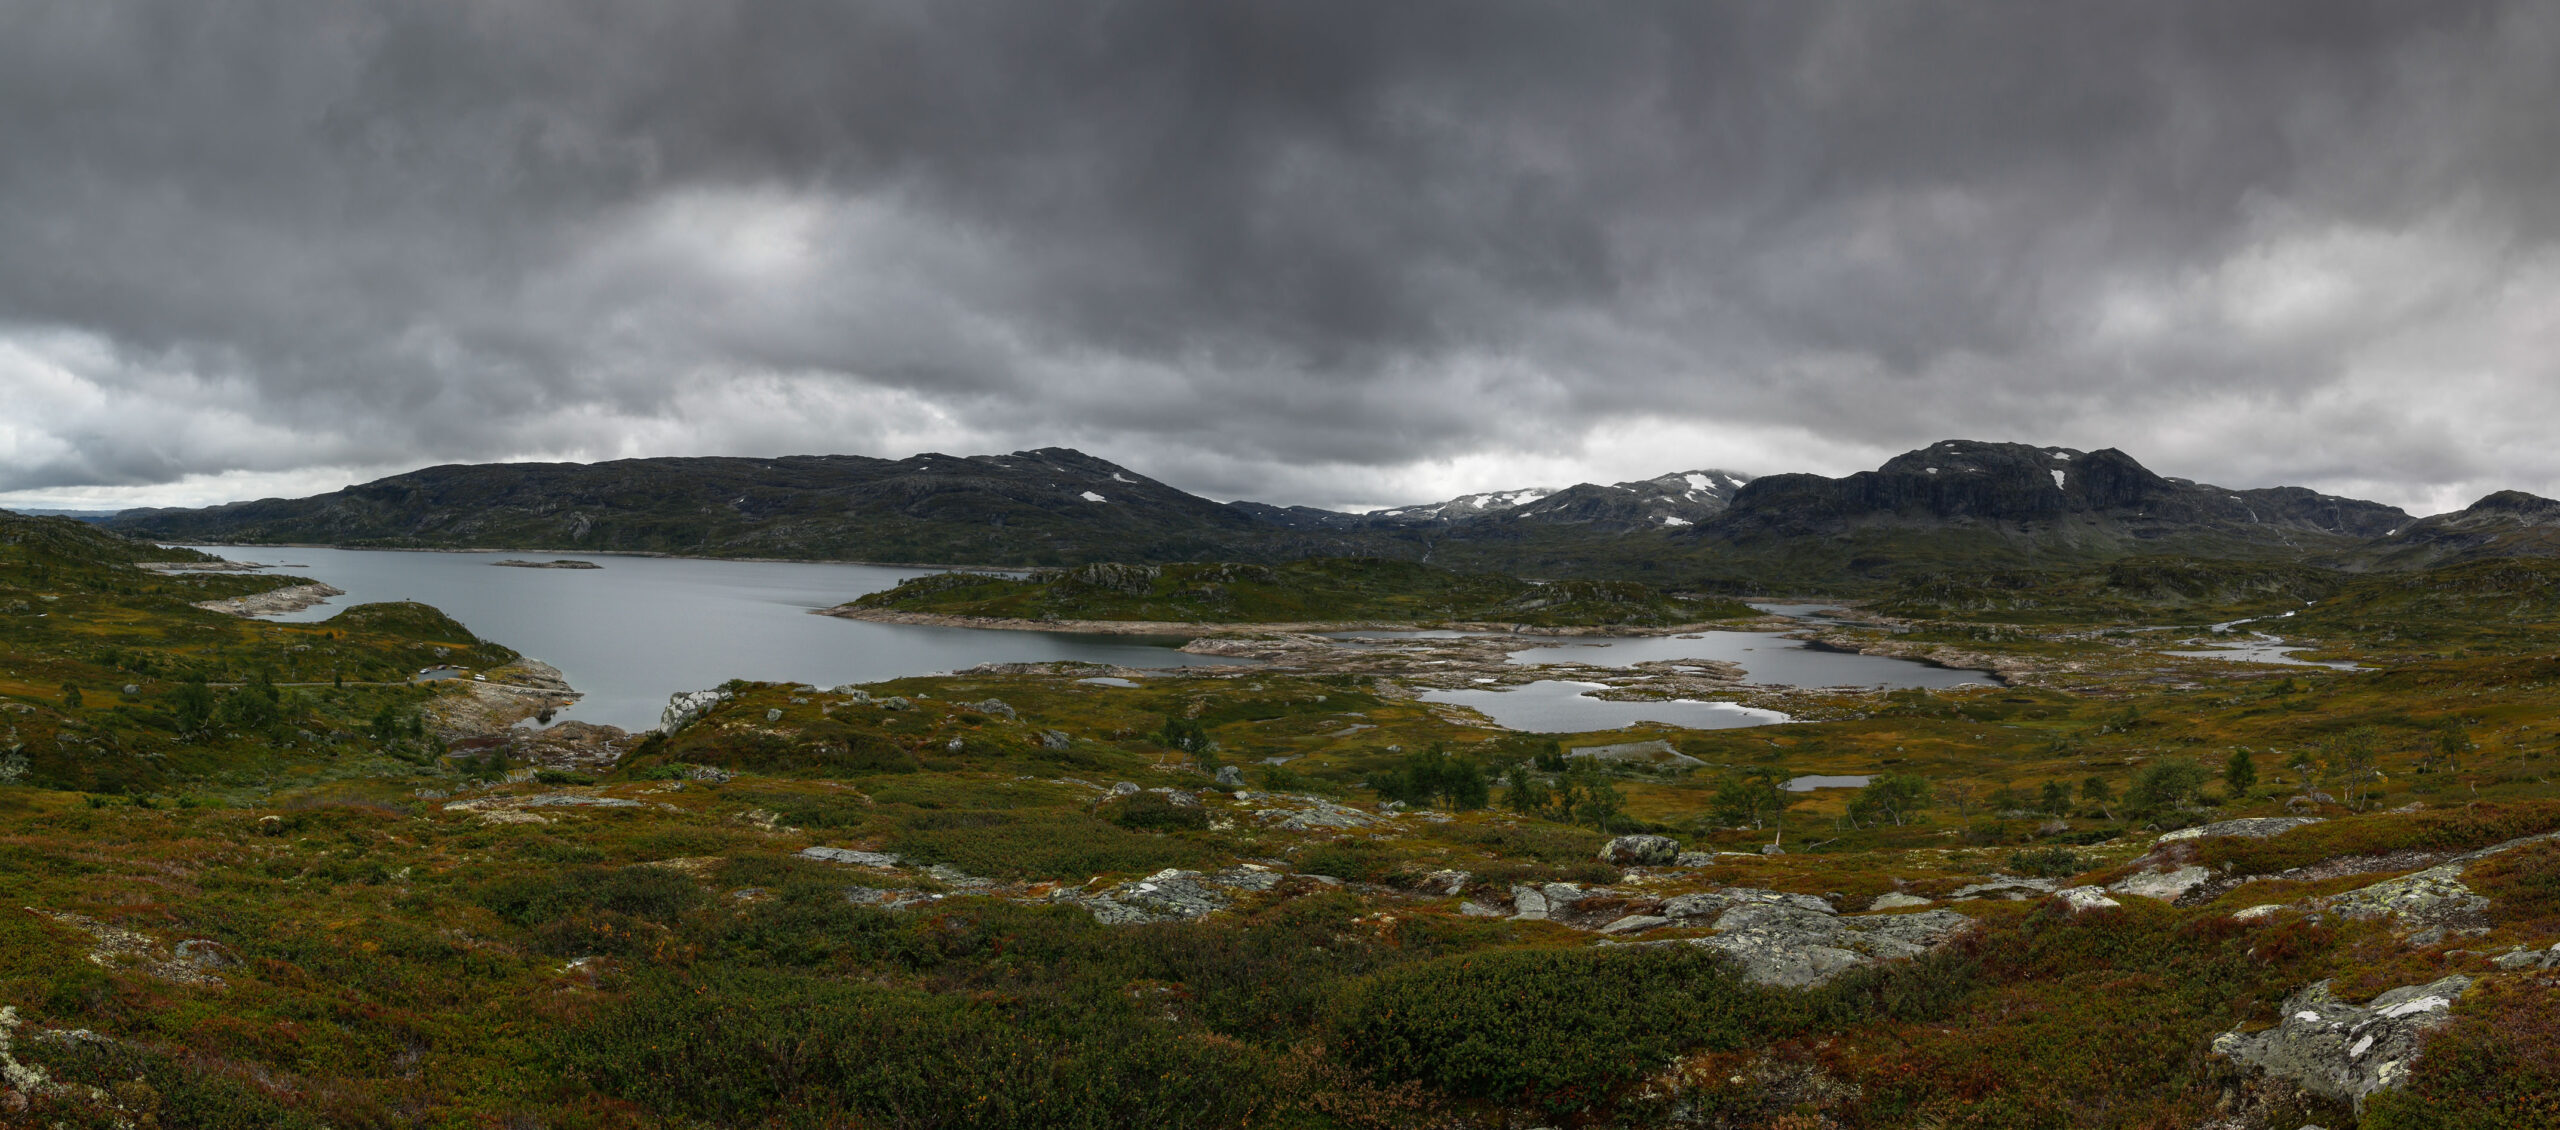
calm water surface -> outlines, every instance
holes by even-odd
[[[1531,732],[1564,733],[1614,729],[1642,722],[1653,722],[1698,729],[1738,728],[1785,722],[1791,719],[1783,713],[1722,702],[1687,700],[1651,701],[1617,701],[1591,697],[1590,691],[1605,689],[1605,684],[1566,680],[1544,680],[1502,690],[1483,689],[1432,690],[1421,693],[1422,700],[1475,708],[1504,728]]]
[[[1582,638],[1570,643],[1512,652],[1508,660],[1514,664],[1577,663],[1618,669],[1653,661],[1725,660],[1742,666],[1750,683],[1807,687],[1849,686],[1903,688],[1940,688],[1997,682],[1985,672],[1945,668],[1909,660],[1817,649],[1804,642],[1766,633],[1711,631],[1685,636]]]
[[[436,606],[481,636],[557,666],[585,698],[559,717],[639,729],[655,726],[670,695],[740,678],[832,685],[935,673],[991,662],[1077,660],[1135,667],[1214,665],[1237,661],[1179,653],[1182,637],[1097,636],[880,624],[810,614],[931,571],[855,565],[593,556],[596,570],[493,567],[502,558],[548,560],[564,555],[491,552],[422,552],[198,546],[228,559],[277,565],[279,572],[321,580],[348,592],[326,604],[276,619],[320,622],[357,603],[411,599]]]

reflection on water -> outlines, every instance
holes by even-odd
[[[2182,641],[2191,644],[2211,644],[2206,647],[2194,650],[2171,651],[2166,654],[2183,657],[2219,659],[2239,662],[2301,666],[2314,666],[2340,670],[2366,670],[2361,664],[2344,661],[2322,661],[2299,658],[2291,653],[2307,649],[2302,645],[2289,645],[2280,637],[2261,632],[2252,632],[2247,642],[2224,644],[2201,640]]]
[[[1606,684],[1561,680],[1544,680],[1506,689],[1431,690],[1420,694],[1423,700],[1474,708],[1505,728],[1534,732],[1563,733],[1615,729],[1647,721],[1698,729],[1740,728],[1790,721],[1784,713],[1719,702],[1684,700],[1630,702],[1593,698],[1588,692],[1605,688]]]
[[[489,563],[515,554],[491,552],[414,552],[248,547],[197,547],[236,560],[295,564],[290,573],[334,584],[349,595],[280,619],[319,622],[354,604],[407,599],[435,605],[480,635],[552,664],[586,697],[559,717],[639,729],[656,725],[669,695],[739,678],[835,685],[958,670],[983,663],[1075,660],[1138,667],[1236,664],[1239,660],[1177,652],[1184,637],[1138,637],[985,630],[874,623],[810,614],[930,571],[843,564],[757,562],[580,555],[603,566],[595,570],[497,568]]]
[[[1997,682],[1988,673],[1939,667],[1915,661],[1812,648],[1807,642],[1767,633],[1712,631],[1680,636],[1581,638],[1572,643],[1531,648],[1510,654],[1509,662],[1517,664],[1574,663],[1625,669],[1648,661],[1721,660],[1738,664],[1752,683],[1806,687],[1850,686],[1904,688],[1940,688]]]

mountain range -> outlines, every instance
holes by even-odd
[[[2156,474],[2125,453],[1950,439],[1840,478],[1809,474],[1748,475],[1710,468],[1627,482],[1485,492],[1425,505],[1353,513],[1201,498],[1105,460],[1062,447],[966,458],[932,453],[896,460],[837,455],[761,459],[709,457],[436,466],[302,499],[269,499],[198,509],[132,509],[102,520],[109,529],[161,541],[613,552],[1021,566],[1103,561],[1286,560],[1315,556],[1383,556],[1528,575],[1614,576],[1735,591],[1852,586],[1932,571],[2072,565],[2146,555],[2296,561],[2347,569],[2410,568],[2503,555],[2560,555],[2560,502],[2502,491],[2461,512],[2418,519],[2395,507],[2292,487],[2232,489]]]

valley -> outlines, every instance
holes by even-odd
[[[598,570],[488,569],[498,555],[287,552],[350,594],[270,620],[211,610],[307,583],[286,568],[244,572],[65,519],[0,518],[6,895],[31,913],[0,921],[0,1035],[13,1111],[65,1125],[544,1125],[2031,1126],[2529,1126],[2560,1086],[2559,960],[2560,716],[2551,709],[2560,563],[2524,555],[2398,564],[2359,557],[2360,521],[2311,514],[2302,556],[2071,552],[2000,568],[1852,580],[1817,570],[1754,608],[1716,590],[1452,571],[1395,557],[1094,564],[1005,574],[883,571],[848,593],[849,567],[606,557]],[[849,677],[768,677],[657,612],[604,639],[660,673],[705,671],[648,724],[519,726],[539,711],[579,718],[582,661],[551,667],[496,641],[557,605],[584,625],[648,603],[758,625],[745,639],[923,629],[978,640],[1130,641],[1131,653],[1025,654]],[[1815,505],[1772,562],[1975,504],[1949,495],[1839,528]],[[1959,521],[1930,534],[1955,557],[2009,555],[2011,534]],[[1552,689],[1626,714],[1511,715],[1501,697]],[[460,621],[425,604],[375,601],[387,585],[490,609]],[[731,598],[676,583],[706,568],[736,569]],[[2219,511],[2169,541],[2212,545]]]

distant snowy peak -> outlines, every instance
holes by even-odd
[[[1669,529],[1696,526],[1724,512],[1750,476],[1718,469],[1672,472],[1654,478],[1606,485],[1580,484],[1494,516],[1498,520],[1546,522],[1627,531],[1646,528]]]
[[[1371,511],[1365,516],[1374,520],[1394,524],[1426,524],[1461,521],[1518,507],[1544,499],[1556,493],[1553,489],[1541,487],[1473,494],[1431,504]]]
[[[1722,512],[1751,476],[1718,469],[1673,472],[1650,479],[1604,485],[1585,483],[1563,489],[1529,488],[1472,494],[1437,503],[1373,511],[1364,516],[1371,523],[1402,526],[1444,525],[1480,521],[1517,521],[1597,526],[1621,530],[1694,526]]]

